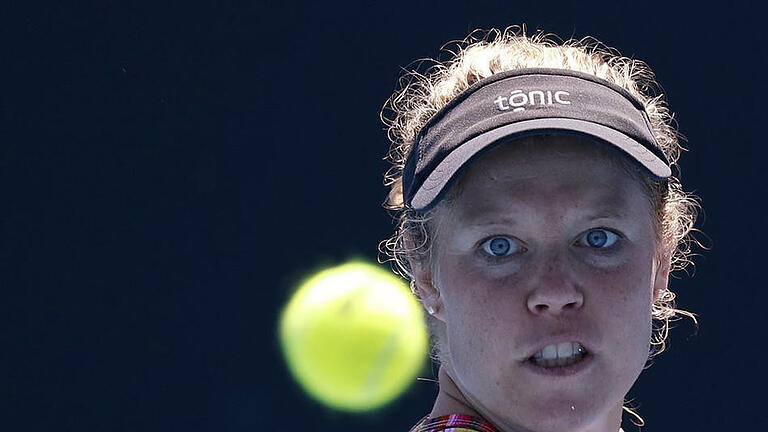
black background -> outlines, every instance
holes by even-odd
[[[305,397],[289,377],[276,342],[276,321],[293,284],[310,270],[358,256],[376,259],[378,242],[388,236],[394,225],[380,206],[386,192],[382,182],[388,143],[378,114],[403,68],[417,58],[436,57],[442,43],[462,38],[473,29],[526,23],[530,33],[540,28],[566,38],[592,35],[628,56],[644,59],[655,70],[688,143],[681,164],[684,187],[702,197],[705,212],[697,226],[709,236],[712,249],[695,258],[695,274],[671,281],[681,307],[700,314],[699,331],[686,319],[671,332],[671,347],[643,374],[631,393],[651,430],[763,430],[768,423],[760,398],[766,385],[762,325],[767,297],[763,286],[765,169],[764,126],[766,51],[760,10],[746,3],[546,2],[303,2],[101,2],[77,5],[8,3],[2,9],[2,100],[0,270],[2,359],[0,429],[12,431],[161,431],[331,430],[404,431],[430,410],[437,387],[428,381],[417,382],[400,400],[379,412],[363,416],[331,412]]]

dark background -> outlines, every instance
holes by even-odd
[[[766,260],[763,204],[766,187],[764,129],[766,50],[760,10],[744,3],[532,2],[357,2],[344,4],[256,2],[98,2],[76,5],[15,2],[2,8],[2,140],[0,144],[0,285],[1,324],[0,431],[163,431],[330,430],[405,431],[431,408],[437,387],[423,380],[394,404],[375,414],[361,416],[331,412],[305,397],[288,375],[276,342],[277,315],[296,281],[308,271],[355,256],[376,259],[378,242],[390,234],[393,222],[380,206],[386,192],[382,182],[388,143],[378,113],[403,68],[417,58],[437,56],[442,43],[464,37],[470,30],[527,23],[530,33],[540,28],[566,38],[593,35],[626,55],[646,60],[657,74],[690,148],[681,162],[683,185],[702,198],[706,212],[697,225],[709,236],[712,249],[696,258],[695,274],[671,281],[681,307],[700,314],[698,334],[689,320],[681,321],[671,333],[671,346],[641,378],[631,392],[651,430],[762,430],[768,425],[760,397],[766,386],[762,326],[767,299],[761,267]]]

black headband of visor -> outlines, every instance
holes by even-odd
[[[403,191],[406,206],[421,211],[430,210],[437,202],[441,194],[464,166],[481,151],[499,143],[535,134],[566,133],[585,135],[614,146],[622,151],[656,178],[668,178],[671,174],[668,160],[653,135],[648,117],[641,102],[624,89],[612,83],[588,74],[562,69],[535,68],[515,70],[496,74],[475,83],[458,95],[432,117],[417,135],[406,162],[403,174]]]

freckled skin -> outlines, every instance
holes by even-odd
[[[623,398],[639,375],[647,359],[651,329],[651,305],[655,292],[666,287],[669,265],[656,248],[650,206],[640,184],[618,166],[592,142],[572,136],[556,135],[541,139],[527,139],[493,149],[475,160],[463,176],[460,194],[452,205],[438,211],[439,234],[435,240],[433,260],[429,268],[415,268],[414,275],[425,306],[434,306],[436,317],[445,323],[447,340],[442,341],[450,360],[440,368],[441,389],[431,416],[460,412],[482,416],[504,431],[618,431]],[[593,357],[590,367],[574,376],[554,377],[537,375],[522,365],[541,346],[541,340],[567,332],[585,340]],[[513,240],[513,254],[495,261],[482,247],[484,240],[500,235]],[[587,245],[583,235],[596,227],[621,233],[615,244],[603,250]]]

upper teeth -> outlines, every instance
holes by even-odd
[[[533,358],[539,360],[549,360],[561,358],[566,358],[585,353],[586,349],[582,345],[577,342],[563,342],[563,343],[548,345],[534,355]]]

